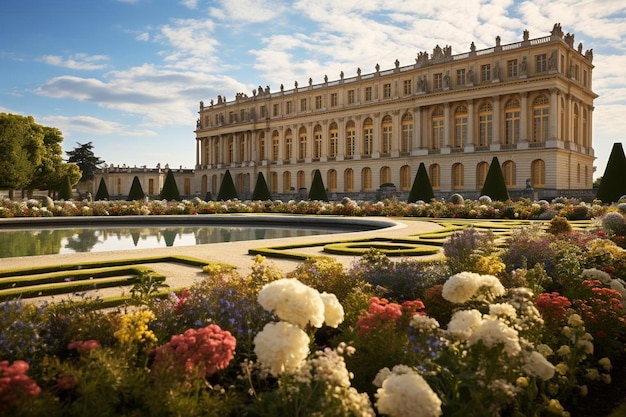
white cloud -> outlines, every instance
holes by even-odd
[[[235,23],[257,23],[270,21],[283,18],[283,14],[287,11],[287,6],[278,0],[218,0],[219,7],[210,7],[209,12],[211,16],[226,22]]]
[[[76,70],[98,70],[106,68],[106,63],[109,59],[109,57],[105,55],[90,55],[83,53],[78,53],[66,58],[56,55],[46,55],[40,58],[40,60],[50,65]]]
[[[141,137],[148,136],[156,136],[156,131],[147,129],[139,129],[132,125],[125,125],[114,121],[104,120],[96,117],[77,115],[79,116],[68,116],[55,115],[51,116],[46,116],[36,120],[37,122],[45,125],[58,127],[65,135],[72,135],[78,133],[84,133],[94,136],[120,135],[129,136],[137,136]]]

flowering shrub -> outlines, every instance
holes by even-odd
[[[24,361],[18,360],[11,364],[7,361],[0,361],[0,413],[14,402],[19,400],[24,401],[31,397],[39,395],[41,389],[36,382],[29,377],[26,373],[30,366]]]

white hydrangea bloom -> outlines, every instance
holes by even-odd
[[[483,320],[478,327],[474,330],[469,339],[470,344],[475,344],[479,341],[482,341],[484,345],[490,348],[503,343],[505,352],[512,356],[516,355],[522,350],[519,341],[518,332],[501,321],[497,320]]]
[[[525,363],[522,367],[523,371],[532,376],[536,376],[540,378],[545,381],[550,379],[554,376],[555,370],[554,365],[547,360],[542,354],[536,351],[534,351],[525,357]]]
[[[382,382],[382,386],[377,390],[376,397],[377,398],[376,405],[380,413],[392,417],[439,417],[442,413],[441,406],[442,402],[421,375],[413,370],[405,373],[397,373],[394,366],[394,371]]]
[[[272,375],[277,376],[286,371],[296,371],[304,362],[309,353],[309,348],[310,338],[301,328],[285,321],[267,323],[262,331],[257,334],[254,339],[254,351],[260,364],[267,367]]]
[[[473,308],[472,310],[462,310],[455,312],[451,318],[447,328],[447,332],[462,339],[468,339],[474,331],[483,321],[481,312]]]
[[[515,320],[517,317],[517,312],[514,306],[508,303],[498,303],[489,305],[489,315],[498,318],[502,318],[508,320]]]
[[[324,302],[319,292],[295,279],[280,279],[265,285],[258,294],[258,301],[262,307],[268,311],[273,312],[277,317],[281,319],[297,325],[303,328],[310,324],[314,327],[320,328],[324,322]]]
[[[504,295],[506,291],[503,285],[500,280],[496,277],[492,275],[480,275],[480,279],[479,284],[480,285],[479,294],[481,295],[480,299],[491,300]]]
[[[435,319],[424,315],[416,314],[412,316],[409,325],[418,330],[423,331],[434,330],[440,327],[439,322]]]
[[[481,284],[481,277],[479,274],[470,272],[460,272],[448,278],[448,280],[443,284],[442,293],[443,298],[453,303],[461,304],[470,300],[477,292]]]
[[[321,296],[324,306],[324,320],[326,324],[331,327],[336,328],[344,319],[344,310],[342,306],[339,302],[335,294],[323,292],[320,296]]]

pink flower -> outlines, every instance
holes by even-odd
[[[75,341],[70,343],[67,347],[69,350],[76,349],[78,352],[83,353],[88,352],[99,347],[100,345],[98,341],[93,339],[89,339],[91,340],[81,341]]]
[[[0,411],[11,402],[22,399],[39,395],[41,389],[36,382],[26,375],[30,365],[23,361],[18,360],[9,365],[9,361],[0,361]]]

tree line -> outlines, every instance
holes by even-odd
[[[80,144],[72,151],[67,152],[68,159],[64,162],[62,149],[63,135],[59,128],[39,125],[32,116],[26,116],[4,113],[0,113],[0,189],[9,190],[9,198],[13,198],[16,190],[22,190],[22,198],[26,193],[29,197],[34,190],[48,190],[48,195],[53,196],[68,183],[72,186],[81,181],[93,180],[96,166],[104,162],[93,155],[91,142]]]

